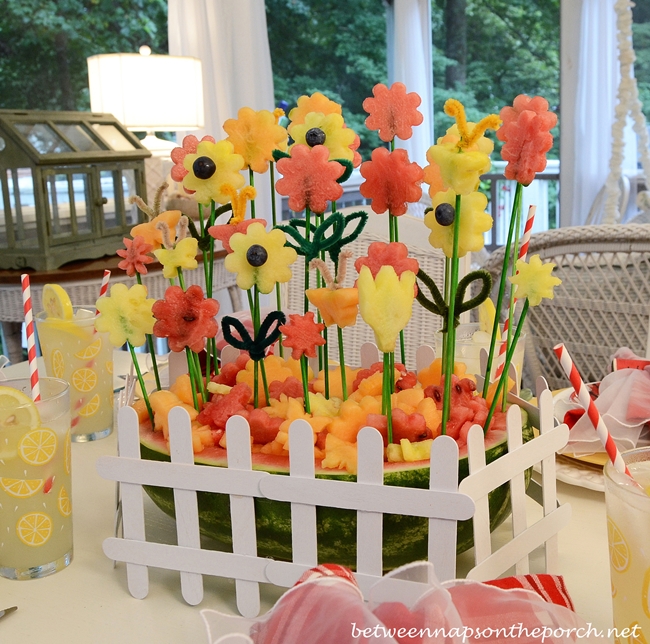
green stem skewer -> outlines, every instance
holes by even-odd
[[[443,408],[441,433],[446,435],[446,425],[449,418],[451,395],[452,376],[454,372],[455,360],[455,338],[456,334],[455,319],[455,303],[458,280],[459,263],[458,254],[460,223],[461,196],[456,194],[454,225],[453,250],[451,264],[451,273],[449,287],[449,296],[447,326],[448,344],[447,349],[446,362],[444,366],[444,387]]]
[[[390,371],[391,353],[384,353],[383,365],[384,375],[384,384],[382,394],[382,406],[385,407],[385,413],[387,421],[387,430],[388,444],[393,443],[391,398],[391,388],[390,384],[392,379]]]
[[[275,187],[274,168],[274,163],[272,160],[269,164],[270,172],[271,196],[272,218],[272,224],[274,228],[277,224],[276,199]]]
[[[308,386],[308,363],[306,355],[302,355],[300,359],[301,365],[302,384],[303,386],[304,403],[305,413],[311,413]]]
[[[258,388],[259,376],[259,362],[254,360],[254,368],[253,373],[254,385],[253,389],[254,401],[254,408],[258,408],[259,402]],[[247,292],[249,307],[251,315],[251,319],[255,329],[255,306],[253,296],[251,289],[248,289]]]
[[[256,218],[255,209],[255,199],[251,199],[250,203],[251,209],[251,219],[255,219]],[[254,187],[254,174],[253,170],[249,167],[249,183],[251,187]]]
[[[310,229],[311,215],[310,208],[306,206],[305,213],[305,239],[308,243],[310,240]],[[305,257],[305,262],[304,271],[305,275],[304,280],[304,284],[305,292],[310,286],[309,268],[309,264]],[[304,313],[307,313],[309,308],[309,301],[305,293],[304,300]]]
[[[257,337],[260,327],[261,319],[259,296],[259,291],[257,286],[254,286],[253,290],[254,294],[254,312],[253,316],[254,332],[254,337]],[[267,405],[270,404],[270,397],[264,359],[263,357],[259,362],[262,378],[263,387]]]
[[[501,391],[508,379],[508,372],[517,344],[529,306],[529,302],[526,297],[516,330],[513,337],[513,342],[509,347],[507,352],[503,371],[499,380],[484,427],[484,434],[487,433],[490,424],[496,409]]]
[[[144,401],[148,412],[152,427],[154,426],[154,415],[150,404],[148,395],[134,348],[127,340],[127,345],[129,349],[139,383],[141,388]]]
[[[513,205],[513,211],[511,218],[504,254],[504,261],[502,270],[497,298],[495,317],[486,367],[485,377],[482,396],[486,398],[490,382],[490,376],[496,343],[496,337],[500,322],[499,317],[504,295],[507,271],[510,260],[510,253],[516,219],[515,213],[520,207],[522,192],[522,185],[517,182]]]
[[[198,412],[199,408],[197,392],[199,386],[196,373],[196,369],[193,358],[191,354],[191,350],[186,346],[186,358],[188,366],[188,373],[190,378],[191,384],[191,388],[193,400],[194,407]]]
[[[200,360],[198,353],[192,351],[192,355],[195,363],[196,374],[203,403],[207,402],[208,399],[206,385],[201,371]]]
[[[146,338],[147,344],[152,360],[152,366],[154,373],[156,384],[157,390],[161,390],[161,386],[156,356],[154,343],[153,342],[153,336],[150,334],[146,334]],[[140,273],[136,271],[136,279],[138,284],[142,285],[142,279]]]
[[[337,326],[338,339],[339,359],[341,374],[342,394],[344,402],[347,399],[347,379],[344,352],[343,336],[341,327]]]

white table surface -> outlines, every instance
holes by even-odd
[[[235,613],[234,582],[216,577],[204,577],[205,598],[200,606],[188,606],[182,598],[178,573],[150,568],[150,594],[143,600],[133,599],[127,590],[124,564],[114,565],[102,552],[102,542],[114,533],[115,485],[96,474],[95,463],[99,456],[116,454],[116,432],[106,438],[93,443],[72,443],[74,559],[68,568],[46,578],[19,582],[0,578],[0,609],[17,604],[17,611],[0,620],[0,644],[205,644],[208,638],[199,612],[204,607]],[[612,626],[612,617],[604,497],[603,493],[558,482],[558,495],[561,502],[571,503],[573,514],[570,524],[559,534],[560,572],[564,577],[577,611],[583,619],[601,630]],[[174,543],[173,521],[148,501],[146,526],[148,539]],[[278,588],[263,587],[262,610],[267,610],[282,592]],[[9,377],[22,376],[23,364],[10,368]],[[459,568],[470,567],[469,552],[459,560]],[[497,532],[505,533],[505,524]]]

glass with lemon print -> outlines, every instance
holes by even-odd
[[[633,485],[627,476],[616,471],[609,462],[605,467],[605,488],[614,624],[619,632],[623,629],[633,629],[634,637],[629,639],[630,643],[650,644],[650,448],[640,448],[623,453],[623,457],[632,475],[643,489]]]
[[[40,378],[41,401],[33,403],[30,396],[30,383],[28,379],[3,381],[0,386],[0,576],[21,580],[44,577],[66,567],[72,559],[71,453],[69,387],[65,381],[51,378]]]
[[[39,340],[48,376],[65,379],[70,385],[72,436],[73,442],[85,442],[102,438],[110,434],[113,426],[112,346],[108,340],[108,334],[96,332],[94,327],[96,316],[94,306],[73,306],[63,288],[57,285],[46,285],[43,290],[43,312],[36,315],[36,323]]]

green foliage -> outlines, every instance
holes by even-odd
[[[100,53],[137,52],[140,45],[148,44],[154,53],[167,53],[167,2],[162,0],[4,0],[0,4],[0,88],[0,107],[9,109],[86,110],[89,106],[86,57]]]
[[[368,131],[364,123],[367,115],[362,107],[363,100],[369,95],[374,85],[380,82],[386,83],[386,32],[385,11],[382,0],[349,0],[345,3],[334,0],[266,0],[267,21],[273,69],[276,101],[287,101],[290,110],[295,105],[297,98],[317,91],[342,104],[346,124],[357,132],[361,139],[361,152],[367,157],[370,150],[382,144],[376,133]]]
[[[642,104],[644,113],[646,120],[650,121],[650,15],[648,15],[648,22],[633,25],[633,39],[636,56],[635,73],[639,94],[639,98]]]

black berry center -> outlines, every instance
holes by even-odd
[[[268,258],[268,252],[263,246],[256,244],[250,246],[246,254],[246,258],[249,264],[254,267],[259,267],[265,264]]]
[[[210,157],[202,156],[196,159],[193,164],[193,171],[196,177],[204,180],[208,179],[214,175],[216,171],[216,165]]]
[[[305,136],[306,143],[311,147],[318,145],[323,145],[325,141],[326,137],[325,133],[319,128],[312,128],[308,130]]]
[[[435,212],[435,217],[438,224],[442,226],[447,226],[451,225],[454,221],[455,217],[455,209],[450,203],[443,202],[436,207]]]

